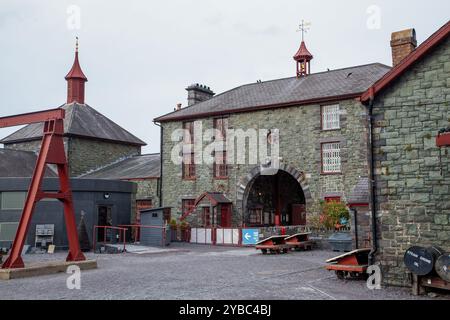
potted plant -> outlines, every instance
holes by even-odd
[[[180,225],[181,235],[181,241],[185,242],[189,242],[190,240],[190,228],[189,223],[184,220],[183,220]]]
[[[329,202],[322,202],[322,215],[321,215],[324,225],[328,228],[333,229],[336,231],[327,239],[333,251],[351,251],[352,247],[352,238],[350,232],[345,232],[339,231],[348,224],[350,216],[349,212],[345,204],[339,201],[333,201]]]
[[[177,223],[176,219],[172,218],[169,223],[171,237],[171,241],[178,241],[177,232],[178,226],[177,228]]]

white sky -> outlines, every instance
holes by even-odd
[[[303,19],[312,23],[306,38],[308,48],[314,56],[312,72],[376,62],[391,64],[389,40],[391,32],[415,27],[419,44],[449,20],[450,0],[398,0],[394,1],[370,0],[325,1],[285,0],[270,1],[254,0],[177,0],[155,1],[134,0],[124,1],[89,0],[81,1],[48,0],[34,1],[2,0],[0,6],[0,116],[28,112],[56,107],[64,103],[66,98],[66,82],[64,78],[73,62],[75,36],[80,36],[80,63],[89,81],[86,85],[86,102],[105,115],[148,143],[143,152],[159,152],[159,128],[152,123],[153,118],[172,111],[178,101],[186,105],[187,93],[184,89],[191,83],[204,83],[219,93],[239,85],[295,75],[295,65],[292,58],[300,44],[299,22]],[[80,7],[81,24],[79,29],[69,29],[67,22],[73,21],[67,11],[72,4]],[[380,9],[380,28],[369,28],[366,23],[372,15],[366,12],[374,4]],[[0,129],[0,138],[8,135],[14,129]]]

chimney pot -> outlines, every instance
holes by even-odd
[[[412,52],[414,51],[417,46],[416,34],[415,29],[411,28],[413,29],[408,29],[392,33],[391,37],[391,41],[390,43],[392,51],[392,59],[394,67],[400,63],[404,59]]]
[[[176,108],[177,112],[179,110],[181,110],[182,106],[182,104],[180,103],[178,103]]]

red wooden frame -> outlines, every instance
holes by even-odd
[[[2,268],[23,268],[24,264],[21,255],[29,227],[36,204],[41,200],[46,198],[57,199],[63,203],[64,212],[67,234],[69,245],[69,252],[66,261],[82,261],[86,259],[81,251],[77,231],[73,205],[73,200],[68,171],[68,165],[63,142],[64,128],[63,120],[66,112],[62,109],[53,109],[50,110],[0,118],[0,128],[35,123],[44,122],[44,131],[40,151],[28,191],[27,196],[13,244],[9,256],[2,266]],[[56,165],[60,184],[60,190],[55,193],[49,193],[42,190],[42,183],[48,163]]]
[[[213,175],[214,179],[219,180],[224,180],[228,179],[228,173],[227,154],[227,150],[223,150],[219,152],[222,153],[222,162],[221,164],[217,164],[217,160],[218,152],[214,152]],[[213,119],[213,128],[221,132],[222,137],[220,137],[222,141],[226,142],[226,131],[228,127],[228,117],[218,117]],[[218,129],[218,121],[221,120],[222,122],[222,127]],[[220,174],[222,170],[224,170],[226,174],[227,175],[222,175]],[[219,170],[217,170],[217,166],[221,166]],[[214,139],[217,140],[217,138],[215,135]]]
[[[442,133],[444,134],[439,134],[436,138],[436,145],[439,147],[446,147],[450,146],[450,133]]]
[[[190,154],[185,154],[190,156],[190,163],[185,163],[185,155],[183,152],[182,157],[183,157],[182,162],[182,179],[185,180],[196,180],[196,176],[195,155],[194,150],[191,150]],[[194,141],[194,123],[193,121],[183,122],[183,129],[185,130],[189,130],[189,141],[186,141],[186,137],[184,135],[183,138],[183,142],[186,143],[193,145]],[[188,170],[185,170],[187,166]]]

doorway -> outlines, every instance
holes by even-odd
[[[244,201],[247,211],[244,222],[247,226],[258,227],[304,225],[306,217],[306,205],[305,195],[300,184],[290,173],[280,170],[276,175],[257,175],[247,187]]]
[[[98,206],[98,226],[112,226],[112,210],[111,206]],[[99,241],[104,241],[108,242],[112,240],[111,237],[111,229],[102,228],[98,228],[97,231],[97,237]]]

